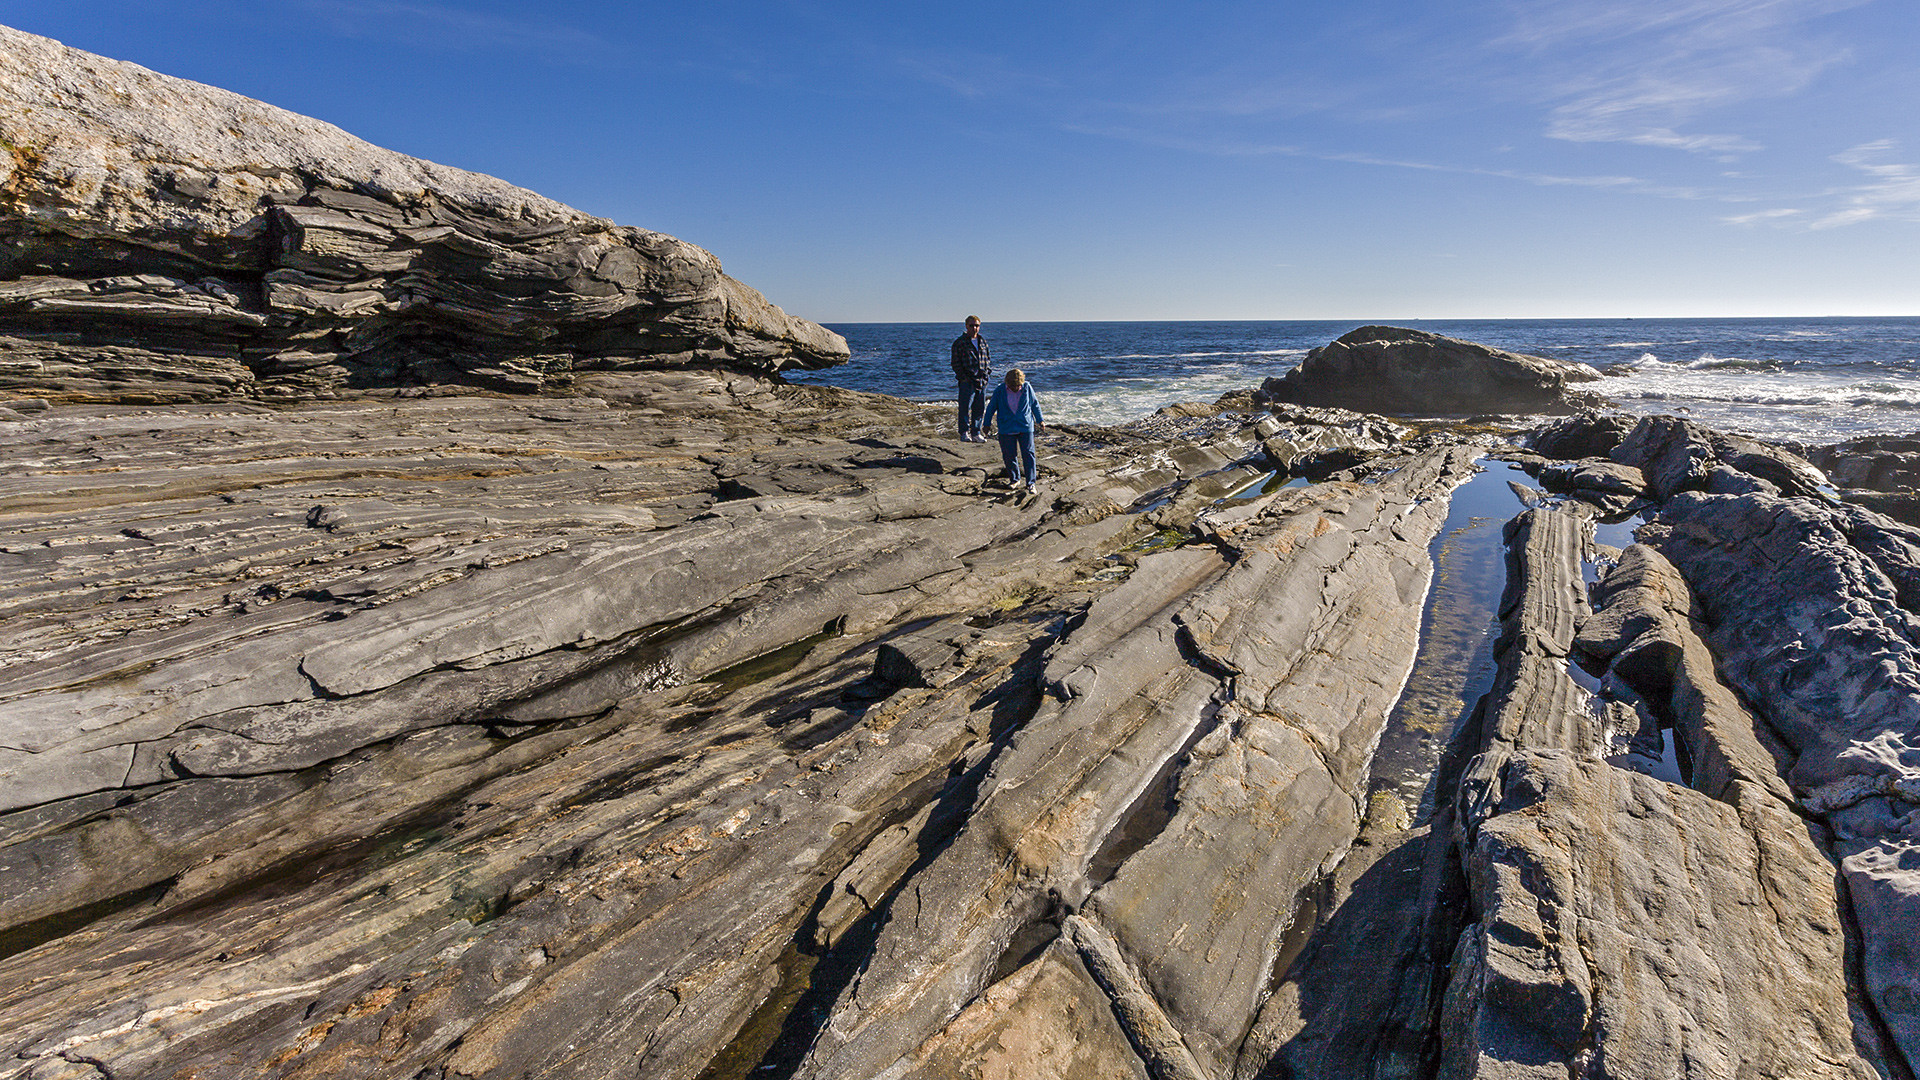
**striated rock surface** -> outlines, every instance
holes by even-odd
[[[1865,983],[1910,1067],[1920,1063],[1920,961],[1911,929],[1920,913],[1920,695],[1920,533],[1856,507],[1756,493],[1743,495],[1686,495],[1672,501],[1651,540],[1686,575],[1713,627],[1709,636],[1728,680],[1766,716],[1788,750],[1785,774],[1801,807],[1831,828],[1860,932]]]
[[[64,401],[179,403],[233,397],[302,398],[370,387],[453,384],[521,392],[566,387],[578,372],[649,367],[719,366],[761,372],[844,363],[849,351],[838,335],[787,314],[724,273],[711,253],[671,237],[594,218],[502,181],[376,148],[330,125],[229,93],[75,50],[0,26],[0,391]]]
[[[990,1077],[1910,1076],[1905,686],[1919,545],[1896,524],[1813,497],[1648,493],[1648,542],[1612,555],[1589,589],[1591,509],[1538,492],[1506,527],[1508,568],[1485,693],[1473,696],[1417,819],[1379,789],[1377,747],[1418,656],[1451,505],[1485,447],[1387,429],[1369,458],[1351,416],[1239,416],[1050,432],[1038,499],[1000,487],[993,449],[951,440],[938,407],[713,373],[591,374],[571,399],[464,397],[153,407],[53,405],[0,420],[0,619],[0,947],[0,1076]],[[1264,485],[1283,426],[1362,459],[1335,481]],[[1579,500],[1633,475],[1591,458],[1565,464]]]
[[[1575,389],[1571,384],[1600,379],[1599,373],[1588,366],[1515,353],[1422,331],[1386,326],[1363,326],[1309,352],[1302,362],[1283,377],[1266,379],[1258,392],[1262,400],[1312,406],[1331,406],[1389,414],[1435,416],[1498,413],[1568,412],[1576,406],[1597,404],[1597,396]]]
[[[0,1077],[786,1078],[1809,1077],[1912,1079],[1920,1050],[1912,927],[1920,917],[1920,533],[1825,495],[1819,470],[1789,452],[1673,419],[1581,415],[1537,432],[1530,452],[1356,414],[1289,406],[1260,415],[1250,392],[1119,428],[1056,428],[1041,439],[1042,493],[1006,489],[992,448],[953,441],[940,408],[768,378],[780,364],[831,359],[678,241],[605,225],[492,181],[398,157],[265,107],[3,31],[8,206],[0,331],[0,584]],[[1390,752],[1409,674],[1445,655],[1462,667],[1420,681],[1460,707],[1441,761]],[[1448,609],[1481,575],[1437,573],[1436,556],[1483,522],[1504,536],[1505,586]],[[1595,515],[1639,514],[1638,543],[1595,544]],[[1327,352],[1439,345],[1363,330]],[[1525,464],[1546,492],[1473,464],[1489,452]],[[455,393],[457,383],[567,395]],[[1487,628],[1476,659],[1458,613]]]

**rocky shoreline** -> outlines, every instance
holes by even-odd
[[[0,1000],[0,1031],[17,1075],[601,1075],[619,1062],[648,1076],[850,1076],[1021,1075],[1517,1075],[1582,1067],[1591,1075],[1911,1075],[1911,856],[1914,615],[1920,534],[1876,515],[1778,484],[1818,478],[1791,455],[1656,417],[1621,432],[1585,415],[1541,431],[1535,449],[1617,438],[1609,456],[1564,463],[1483,437],[1380,440],[1381,420],[1310,426],[1256,413],[1190,422],[1192,441],[1098,428],[1054,433],[1040,499],[996,489],[992,451],[946,438],[941,410],[866,395],[704,374],[623,375],[619,399],[455,397],[281,406],[58,406],[6,423],[5,794],[0,836],[8,969],[21,990]],[[1447,495],[1491,452],[1554,480],[1511,525],[1495,687],[1471,711],[1438,770],[1430,821],[1365,795],[1380,728],[1409,674]],[[1304,487],[1267,483],[1282,447],[1342,441],[1366,463]],[[1642,543],[1609,554],[1589,537],[1637,474]],[[1682,749],[1684,785],[1647,776],[1630,751],[1665,731]]]
[[[1116,428],[1058,427],[1042,439],[1038,497],[1003,487],[995,449],[953,440],[944,408],[780,380],[780,366],[832,362],[837,338],[748,302],[703,251],[357,143],[319,124],[4,30],[14,102],[100,102],[121,135],[82,138],[5,110],[8,259],[0,273],[0,610],[0,1077],[888,1077],[1914,1077],[1920,1054],[1920,532],[1830,489],[1910,488],[1904,442],[1793,451],[1673,419],[1581,411],[1554,421],[1409,423],[1288,400],[1281,381]],[[1455,581],[1435,570],[1454,502],[1516,467],[1484,687],[1462,695],[1406,800],[1381,783],[1396,711]],[[151,145],[172,115],[191,145],[204,111],[281,133],[289,189],[227,195],[239,172],[156,170]],[[1389,366],[1459,384],[1460,344],[1369,326],[1321,355]],[[670,248],[694,276],[637,284],[560,271]],[[1487,355],[1489,386],[1529,378],[1575,407],[1574,376]]]

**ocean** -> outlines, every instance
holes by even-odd
[[[1734,433],[1820,443],[1873,434],[1910,434],[1920,430],[1920,318],[1802,318],[1798,319],[1380,320],[1515,351],[1590,364],[1609,376],[1584,388],[1600,391],[1625,412],[1679,414]],[[1017,365],[1028,373],[1052,422],[1114,424],[1146,416],[1167,403],[1212,399],[1290,370],[1312,349],[1362,324],[1351,321],[1037,322],[985,324],[997,373]],[[851,362],[826,371],[790,373],[789,377],[927,401],[953,400],[947,346],[961,330],[957,321],[938,324],[830,324],[851,346]]]

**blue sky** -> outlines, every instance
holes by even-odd
[[[1339,3],[897,3],[412,0],[279,0],[275,3],[0,0],[0,22],[319,117],[383,146],[507,179],[601,216],[670,233],[715,251],[730,272],[793,313],[825,322],[1080,319],[1920,315],[1920,5],[1913,0],[1346,0]]]

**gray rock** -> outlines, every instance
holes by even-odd
[[[1920,913],[1909,901],[1920,892],[1900,853],[1915,843],[1913,807],[1920,804],[1920,764],[1910,748],[1920,741],[1920,626],[1913,612],[1920,589],[1920,534],[1864,510],[1801,498],[1684,494],[1668,501],[1649,540],[1685,575],[1714,629],[1708,635],[1726,679],[1764,716],[1790,752],[1787,777],[1801,804],[1822,815],[1837,837],[1834,849],[1848,868],[1849,890],[1866,894],[1855,903],[1874,1003],[1909,1063],[1920,1061],[1920,1016],[1910,1006],[1915,999],[1907,928]]]
[[[1072,948],[1061,942],[1013,975],[986,990],[950,1024],[900,1062],[890,1074],[903,1078],[925,1078],[1016,1076],[1064,1080],[1145,1080],[1165,1073],[1150,1073],[1110,1007],[1108,993],[1089,973]]]
[[[1116,1003],[1123,1015],[1162,1016],[1203,1072],[1229,1069],[1263,995],[1278,938],[1292,919],[1295,893],[1351,842],[1358,828],[1358,791],[1381,724],[1405,676],[1426,584],[1425,544],[1443,517],[1436,495],[1467,476],[1471,453],[1442,451],[1411,461],[1387,483],[1277,493],[1216,534],[1238,554],[1230,565],[1204,552],[1144,558],[1132,583],[1102,599],[1049,661],[1045,683],[1070,696],[1044,704],[992,766],[985,795],[953,841],[893,900],[863,977],[839,996],[800,1075],[874,1075],[950,1021],[993,978],[995,963],[1026,928],[1077,910],[1095,936],[1110,937],[1131,978],[1111,977],[1109,986],[1144,986],[1153,1010]],[[1210,866],[1190,892],[1161,889],[1170,871],[1195,878],[1194,865]],[[1212,919],[1224,936],[1175,934]],[[1163,791],[1174,791],[1175,808],[1162,820]]]
[[[1611,451],[1613,461],[1640,469],[1652,494],[1662,500],[1682,491],[1709,490],[1717,483],[1724,494],[1758,489],[1789,496],[1816,495],[1827,482],[1818,469],[1789,452],[1746,437],[1721,433],[1673,416],[1651,416],[1641,419],[1630,434]]]
[[[1920,487],[1920,437],[1875,437],[1850,440],[1840,443],[1813,447],[1793,446],[1789,447],[1827,474],[1837,486],[1887,493],[1905,491],[1910,492]]]
[[[1619,443],[1631,432],[1637,421],[1635,417],[1589,410],[1583,410],[1541,426],[1528,437],[1527,446],[1547,457],[1566,460],[1608,457]]]
[[[762,371],[845,362],[848,347],[838,336],[785,313],[723,272],[712,254],[662,234],[613,225],[500,181],[381,150],[332,127],[233,94],[87,54],[17,30],[0,28],[0,133],[9,152],[0,159],[0,234],[9,238],[0,270],[0,390],[72,401],[177,402],[245,395],[307,397],[377,386],[455,383],[514,392],[564,387],[575,371],[640,367],[724,366]]]
[[[1771,796],[1737,783],[1730,805],[1645,776],[1552,751],[1526,751],[1507,764],[1503,799],[1477,831],[1466,863],[1477,923],[1461,936],[1446,1001],[1442,1076],[1565,1076],[1570,1068],[1611,1076],[1801,1075],[1867,1078],[1880,1072],[1857,1052],[1844,966],[1845,932],[1829,886],[1831,865],[1794,815]]]
[[[1430,416],[1512,412],[1562,412],[1594,401],[1593,395],[1574,390],[1569,384],[1600,379],[1599,373],[1586,366],[1509,352],[1417,330],[1366,325],[1309,352],[1300,365],[1281,378],[1263,381],[1260,393],[1265,400],[1315,406],[1336,406],[1371,412]]]

